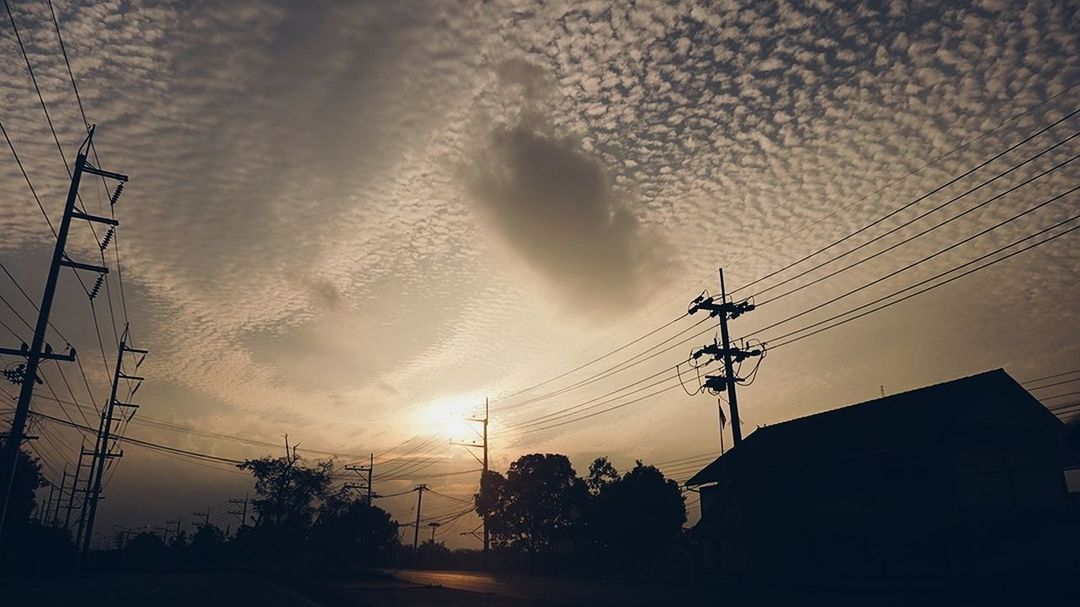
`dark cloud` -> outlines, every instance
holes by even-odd
[[[470,190],[479,206],[506,243],[556,291],[571,309],[593,317],[633,309],[647,283],[655,279],[663,247],[661,239],[645,228],[611,186],[610,175],[599,159],[583,150],[578,141],[557,136],[523,122],[513,127],[496,130],[473,168]]]

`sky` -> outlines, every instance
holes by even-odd
[[[121,225],[106,258],[113,270],[92,308],[70,271],[60,280],[50,344],[76,346],[87,376],[46,366],[61,399],[101,404],[125,318],[135,346],[149,349],[129,436],[231,459],[263,456],[285,443],[351,463],[376,453],[377,471],[423,459],[376,489],[401,492],[420,481],[458,498],[474,491],[476,461],[456,442],[476,439],[468,422],[490,397],[491,466],[501,470],[525,452],[566,452],[580,474],[600,454],[626,469],[636,459],[659,464],[719,450],[716,398],[682,391],[672,368],[713,337],[705,319],[684,314],[690,298],[718,291],[717,268],[723,267],[728,291],[745,286],[900,208],[1016,144],[1027,142],[822,256],[733,293],[760,306],[732,323],[732,335],[782,343],[783,334],[902,289],[1073,217],[1075,193],[844,298],[767,329],[947,247],[1074,187],[1078,100],[1080,16],[1069,2],[528,2],[56,2],[54,6],[102,167],[132,176],[114,210]],[[1074,233],[861,319],[767,352],[752,383],[738,391],[745,435],[758,426],[1000,367],[1022,382],[1076,368],[1080,358],[1078,255]],[[224,526],[229,502],[251,489],[245,472],[129,446],[110,474],[98,529],[150,525],[210,507]],[[60,218],[68,177],[9,21],[0,19],[0,119],[52,223]],[[36,301],[54,239],[9,148],[0,150],[0,261]],[[13,14],[67,163],[84,137],[83,122],[46,2],[12,2]],[[0,276],[5,341],[29,340],[34,310],[8,277]],[[73,464],[79,433],[46,426],[50,477]],[[78,225],[67,250],[74,259],[99,260],[98,234]],[[896,227],[897,231],[836,262],[769,290],[771,285]],[[101,182],[89,181],[80,190],[88,212],[110,212]],[[916,222],[908,221],[1023,162],[1022,166]],[[399,518],[413,517],[411,494],[382,502]],[[471,546],[464,524],[444,532],[452,546]],[[955,215],[956,220],[891,250],[889,246]],[[62,417],[56,403],[38,399],[35,410]],[[879,250],[884,253],[832,277],[829,273]],[[697,389],[695,370],[682,366],[686,389]],[[678,481],[694,473],[685,464],[668,468]],[[461,504],[447,501],[432,512],[452,513]]]

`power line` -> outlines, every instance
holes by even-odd
[[[3,1],[19,47],[29,73],[30,77],[54,140],[68,174],[70,176],[71,170],[51,118],[25,47],[18,29],[16,23],[15,19],[8,0]]]
[[[811,253],[781,268],[742,286],[732,291],[734,293],[748,288],[796,266],[819,254],[824,252],[877,225],[970,175],[1052,129],[1080,112],[1080,108],[1077,108],[1050,124],[1029,135],[1020,141],[929,191],[891,211],[885,215],[871,222]]]
[[[492,399],[492,402],[499,402],[527,392],[567,376],[594,364],[642,341],[671,326],[686,317],[686,313],[681,315],[619,347],[569,370],[553,377],[530,386],[502,396],[496,399]],[[518,403],[518,406],[523,403]]]
[[[1002,227],[1066,196],[1078,190],[1080,186],[1076,186],[1054,196],[1009,218],[991,226],[922,258],[901,267],[869,282],[864,283],[839,295],[756,330],[755,333],[760,333],[776,327],[813,312],[909,270]],[[1080,158],[1079,155],[1073,158]]]
[[[810,333],[782,341],[778,344],[774,343],[770,347],[774,350],[881,310],[942,286],[1003,261],[1063,236],[1080,228],[1078,225],[1040,241],[957,275],[946,280],[905,296],[899,299],[861,313],[855,316],[816,330]],[[782,339],[839,318],[856,311],[861,310],[960,269],[976,263],[1029,239],[1042,235],[1048,231],[1079,218],[1079,215],[998,249],[980,257],[886,296],[824,320],[812,324],[774,339]]]
[[[760,306],[776,301],[828,279],[840,273],[880,256],[967,215],[1045,176],[1058,170],[1076,160],[1080,155],[1076,155],[1060,163],[1020,182],[982,202],[894,244],[850,265],[793,288],[758,304]],[[889,236],[931,214],[952,204],[1029,163],[1080,135],[1079,131],[1052,146],[1041,151],[1020,163],[972,188],[917,216],[853,248],[754,294],[759,295],[795,280]]]
[[[1058,373],[1041,377],[1028,380],[1026,383],[1034,383],[1048,379],[1052,379],[1069,375],[1080,373],[1080,369],[1074,369],[1074,370]]]
[[[25,180],[37,205],[55,238],[57,233],[55,228],[52,223],[20,158],[1,120],[0,122],[0,133],[2,133]],[[11,277],[10,272],[7,276]]]
[[[1030,391],[1046,389],[1047,388],[1059,386],[1077,382],[1080,381],[1080,377],[1056,382],[1040,386],[1028,387],[1027,389]]]

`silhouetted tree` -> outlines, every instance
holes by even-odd
[[[288,456],[277,458],[266,457],[254,460],[248,460],[237,467],[250,471],[255,478],[255,489],[257,496],[251,502],[256,515],[255,527],[267,531],[272,530],[280,536],[297,539],[303,535],[312,523],[318,506],[328,495],[332,480],[333,461],[318,462],[310,467],[304,465],[295,451]]]
[[[632,562],[639,567],[644,566],[662,549],[675,541],[686,519],[685,504],[677,483],[664,477],[658,469],[637,461],[635,467],[617,480],[604,486],[591,503],[588,518],[589,536],[614,558]]]
[[[423,568],[444,568],[449,564],[451,556],[451,551],[442,543],[428,539],[419,545],[416,557],[416,566]]]
[[[589,471],[585,481],[588,487],[590,495],[595,496],[599,494],[608,485],[619,480],[619,475],[617,470],[610,462],[607,457],[600,457],[595,459],[589,467]]]
[[[10,541],[21,541],[30,525],[31,516],[36,506],[35,491],[40,487],[44,486],[44,480],[41,473],[40,463],[23,448],[18,451],[14,477],[2,534],[0,534],[0,540],[6,543]],[[10,458],[0,458],[0,465],[4,471],[10,467]],[[0,438],[0,453],[5,453],[6,439]]]
[[[376,565],[382,556],[388,554],[398,544],[398,524],[387,512],[376,506],[369,506],[366,502],[359,500],[348,501],[344,503],[337,499],[330,499],[321,507],[319,518],[311,534],[312,548],[341,562],[351,562],[369,566]]]
[[[495,545],[520,549],[532,552],[543,552],[549,550],[554,542],[570,539],[583,514],[588,494],[586,485],[576,474],[568,458],[558,454],[529,454],[521,457],[512,463],[505,478],[491,471],[482,478],[480,491],[475,498],[478,513],[487,519]]]
[[[156,534],[144,531],[139,533],[129,540],[123,552],[123,558],[131,568],[152,568],[160,564],[165,557],[167,549],[162,539]]]
[[[192,556],[205,564],[208,561],[215,561],[221,558],[226,540],[225,535],[221,529],[211,524],[203,524],[198,527],[193,535],[189,546]]]
[[[64,558],[63,552],[69,545],[65,538],[54,530],[41,526],[31,518],[36,507],[35,490],[45,485],[38,460],[27,452],[25,448],[18,450],[15,473],[3,532],[0,536],[0,569],[8,575],[48,573],[52,560]],[[10,465],[10,460],[0,457],[0,465],[6,470]],[[3,448],[6,441],[0,438],[0,453],[6,452]]]

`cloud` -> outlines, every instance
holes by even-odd
[[[537,99],[545,81],[534,66],[525,62],[501,65],[497,72],[506,84],[520,85],[526,103],[515,125],[495,128],[487,137],[467,171],[468,191],[481,213],[509,249],[539,275],[568,310],[597,320],[636,308],[647,286],[659,279],[666,245],[659,234],[643,225],[631,208],[630,197],[614,188],[612,177],[602,158],[586,150],[579,139],[560,135],[542,118]]]

